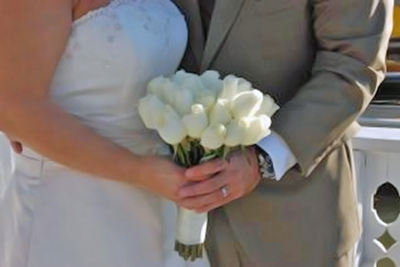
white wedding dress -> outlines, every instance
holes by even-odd
[[[25,147],[22,155],[12,155],[15,166],[11,177],[1,177],[0,204],[0,267],[115,267],[210,266],[206,258],[187,264],[174,251],[174,239],[176,208],[174,204],[135,186],[98,178],[74,170],[50,160]],[[137,110],[138,101],[146,92],[146,83],[153,77],[172,74],[178,66],[184,52],[187,41],[187,29],[183,16],[170,0],[112,0],[110,4],[87,14],[73,24],[70,38],[55,74],[50,93],[54,101],[92,130],[137,154],[166,153],[165,147],[156,136],[147,130],[142,123]]]

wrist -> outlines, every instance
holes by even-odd
[[[149,177],[149,167],[151,170],[151,166],[148,165],[151,163],[151,157],[153,156],[143,155],[134,155],[134,157],[125,169],[124,174],[129,183],[141,186],[145,186],[146,182],[146,177]]]
[[[273,166],[272,160],[268,153],[262,149],[256,146],[258,164],[260,176],[261,176],[261,179],[275,179],[275,172]]]

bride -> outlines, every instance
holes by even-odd
[[[20,0],[6,1],[0,0],[0,130],[23,144],[23,153],[12,155],[15,167],[10,179],[2,177],[0,200],[0,267],[54,267],[209,266],[206,259],[187,264],[173,252],[174,234],[175,204],[162,199],[168,199],[179,203],[178,190],[187,183],[184,176],[184,170],[170,162],[166,156],[169,152],[163,143],[143,126],[137,111],[138,100],[145,94],[146,83],[155,76],[173,74],[178,66],[186,47],[187,31],[183,16],[170,0]]]

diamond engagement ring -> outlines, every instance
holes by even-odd
[[[221,192],[223,197],[226,198],[227,197],[229,192],[228,191],[228,186],[226,185],[220,188],[220,190]]]

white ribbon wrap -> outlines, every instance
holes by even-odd
[[[176,240],[182,244],[187,245],[194,245],[203,244],[205,240],[207,227],[207,213],[197,213],[194,211],[179,207],[178,210],[178,215],[176,236]]]

